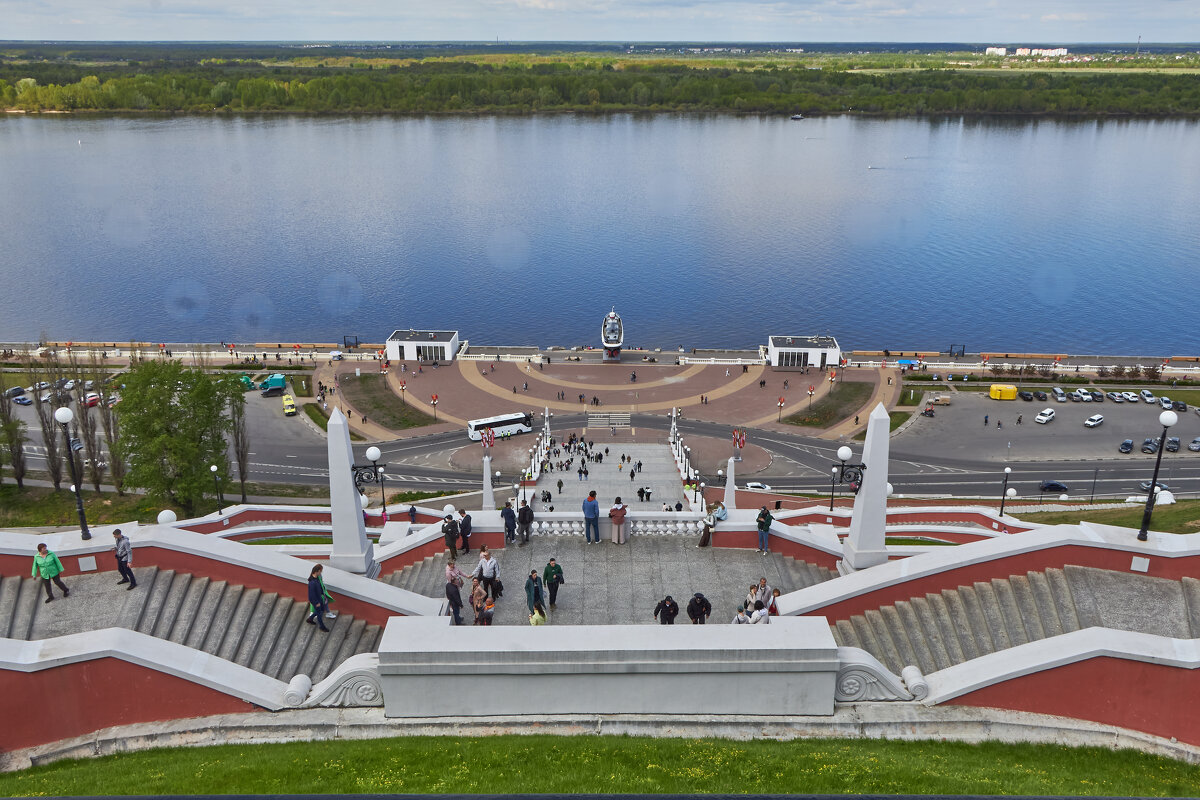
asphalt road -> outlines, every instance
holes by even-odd
[[[1072,497],[1123,497],[1139,493],[1137,483],[1150,479],[1154,456],[1117,454],[1120,440],[1131,437],[1137,443],[1162,431],[1157,425],[1159,409],[1146,404],[999,402],[980,394],[957,393],[951,406],[938,407],[935,418],[919,418],[892,439],[889,478],[897,495],[1000,496],[1004,465],[1013,469],[1009,484],[1022,498],[1038,497],[1038,482],[1049,478],[1067,483]],[[258,482],[319,484],[327,481],[325,438],[305,416],[283,417],[278,398],[262,398],[253,392],[247,395],[247,413],[252,433],[251,479]],[[407,438],[380,445],[389,487],[431,491],[471,490],[479,487],[479,475],[452,469],[448,456],[467,442],[464,432],[454,431]],[[748,441],[769,451],[774,459],[769,469],[752,477],[780,490],[825,493],[830,490],[830,468],[842,443],[771,431],[750,430]],[[1186,451],[1187,443],[1200,433],[1200,416],[1189,410],[1170,434],[1182,437],[1181,452],[1164,454],[1160,479],[1179,495],[1200,496],[1200,454]],[[31,408],[19,408],[35,442],[28,446],[31,468],[41,469],[44,457],[39,428]],[[684,435],[727,438],[729,426],[683,419],[678,426]],[[636,427],[667,432],[670,420],[665,416],[639,415],[633,420]],[[1046,405],[1056,409],[1056,420],[1048,425],[1033,424],[1033,416]],[[555,426],[577,427],[587,420],[582,415],[555,416]],[[1099,428],[1085,429],[1082,420],[1094,413],[1103,413],[1106,421]],[[861,442],[849,442],[857,457],[861,452]],[[360,460],[367,445],[355,445]],[[1024,417],[1020,427],[1015,421],[1018,414]],[[1004,427],[994,427],[998,416]]]

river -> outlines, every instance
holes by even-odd
[[[0,118],[0,340],[275,341],[333,341],[350,334],[378,342],[395,328],[454,328],[477,344],[596,344],[601,316],[614,305],[625,319],[627,347],[747,347],[765,342],[767,334],[833,334],[847,348],[914,348],[1165,355],[1195,351],[1200,259],[1200,123],[1193,120],[1136,120],[780,118],[694,115],[398,118],[19,116]]]

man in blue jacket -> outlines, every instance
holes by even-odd
[[[582,502],[582,509],[585,521],[585,538],[588,543],[592,543],[591,532],[595,530],[595,543],[600,543],[599,522],[599,505],[596,498],[596,491],[591,491],[586,499]]]
[[[516,515],[512,507],[511,502],[506,502],[504,507],[500,512],[504,525],[506,543],[511,543],[515,541],[516,537],[516,528],[517,524]]]

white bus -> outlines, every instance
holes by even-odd
[[[533,417],[531,413],[525,412],[515,412],[513,413],[487,418],[468,421],[468,437],[474,441],[481,441],[482,432],[490,427],[497,438],[506,435],[533,432]]]

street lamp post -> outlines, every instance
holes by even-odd
[[[218,505],[218,514],[223,516],[222,499],[219,484],[218,468],[215,464],[210,466],[210,471],[213,475],[216,500]]]
[[[701,497],[703,497],[705,487],[705,483],[702,482],[698,485],[694,502],[698,503]]]
[[[381,501],[383,516],[385,520],[387,516],[386,505],[386,492],[384,486],[385,474],[385,469],[386,465],[380,466],[377,462],[381,456],[381,452],[377,446],[370,446],[365,453],[367,459],[371,461],[378,480],[381,487]]]
[[[75,416],[69,407],[64,406],[57,409],[54,413],[54,418],[62,427],[66,449],[66,454],[70,469],[73,484],[71,488],[75,496],[78,516],[80,523],[82,540],[88,540],[92,538],[87,524],[80,491],[80,481],[71,444],[69,426]]]
[[[1176,412],[1167,410],[1162,412],[1159,416],[1159,422],[1163,427],[1154,470],[1149,489],[1142,522],[1137,539],[1145,542],[1148,538],[1148,529],[1150,524],[1158,490],[1158,479],[1163,452],[1166,448],[1168,429],[1179,421]]]
[[[832,466],[832,477],[830,509],[832,512],[834,505],[834,491],[837,483],[849,483],[854,493],[857,493],[862,484],[863,472],[866,468],[866,464],[860,463],[853,464],[847,463],[853,456],[853,452],[849,446],[842,446],[837,451],[836,456],[841,463]]]
[[[1010,467],[1005,467],[1003,473],[1004,474],[999,515],[1003,517],[1007,495],[1009,478],[1012,471]]]
[[[831,483],[830,508],[830,512],[834,512],[834,505],[836,485],[839,473],[838,469],[836,466],[832,468]]]
[[[777,404],[779,411],[777,419],[778,422],[781,422],[782,416],[782,412],[785,405],[785,401],[782,397],[778,400]]]

